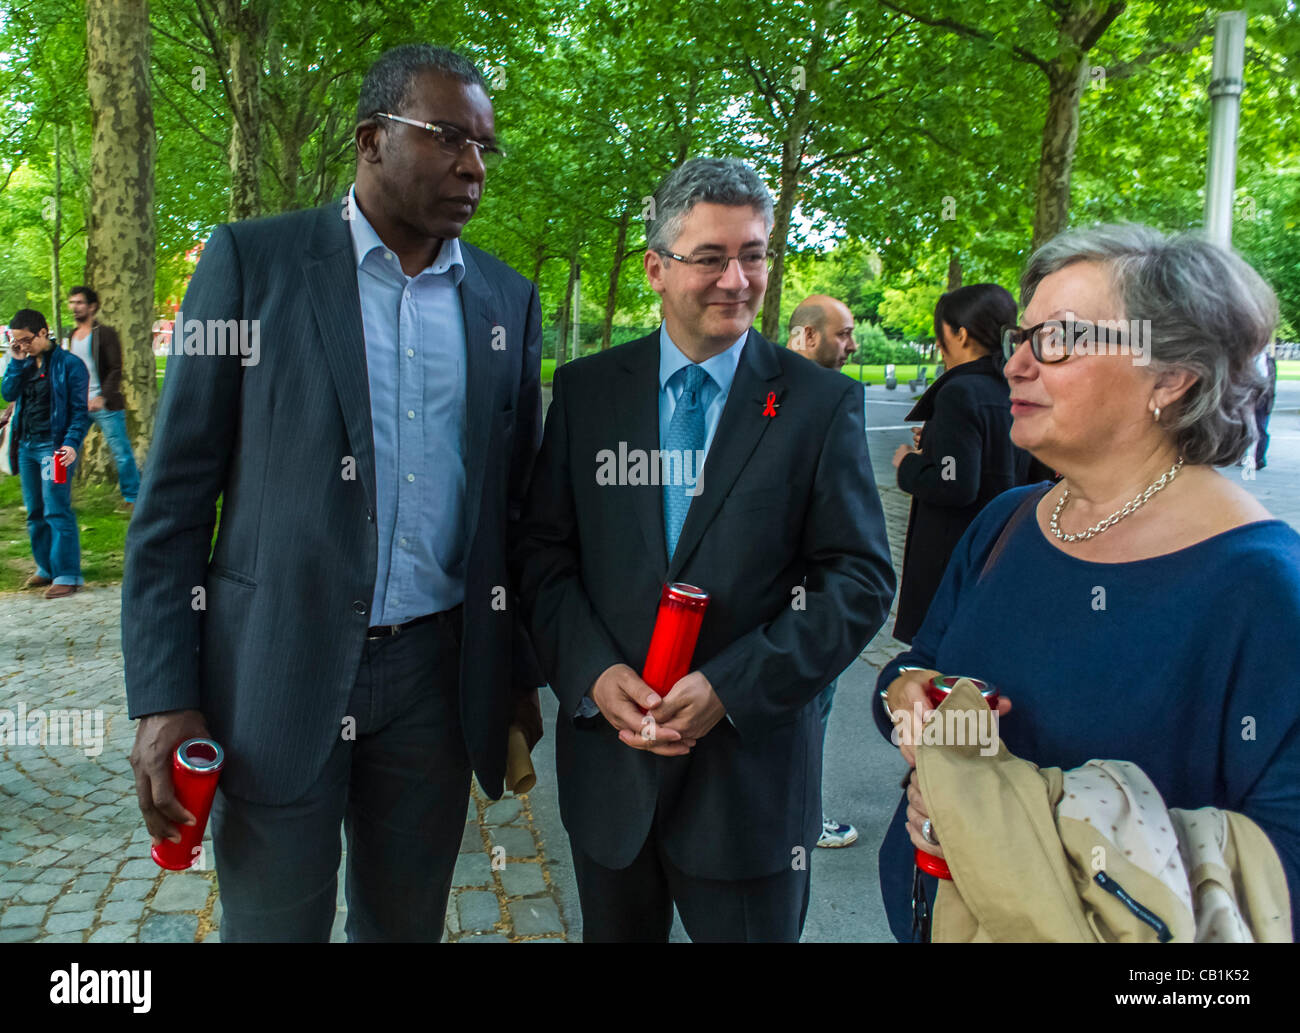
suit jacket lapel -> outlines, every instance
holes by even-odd
[[[754,451],[772,419],[763,415],[769,394],[775,395],[774,402],[779,404],[785,388],[784,379],[773,346],[752,329],[743,348],[737,371],[702,471],[702,492],[692,500],[672,559],[668,566],[666,581],[675,579],[721,507],[723,501]],[[773,484],[773,491],[779,491],[781,486]]]
[[[469,247],[462,242],[460,247],[466,271],[459,288],[461,301],[466,347],[466,499],[467,531],[471,538],[476,525],[483,492],[483,481],[492,420],[497,415],[493,403],[492,379],[494,366],[491,337],[494,322],[491,315],[492,299],[488,286]]]
[[[358,474],[363,484],[369,507],[374,510],[376,503],[374,446],[364,336],[354,253],[343,205],[325,205],[317,209],[317,220],[304,264],[305,284],[336,390]]]
[[[653,334],[622,346],[620,353],[624,374],[605,396],[609,425],[618,429],[619,439],[629,451],[639,449],[648,454],[659,448],[658,372],[659,368],[659,330]],[[632,495],[632,504],[643,535],[651,565],[661,579],[667,567],[662,491],[658,484],[625,487]]]

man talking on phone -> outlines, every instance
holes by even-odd
[[[71,503],[71,472],[91,420],[87,408],[88,375],[85,367],[75,356],[55,346],[43,313],[27,308],[15,313],[6,334],[11,348],[0,391],[5,401],[16,402],[10,441],[10,468],[19,473],[36,571],[24,582],[24,588],[48,586],[43,597],[53,599],[73,595],[84,582],[80,565],[79,529]],[[63,476],[56,476],[55,461],[63,467]]]

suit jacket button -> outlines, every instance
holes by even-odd
[[[368,508],[366,514],[368,522],[374,522],[374,514],[372,509]]]
[[[354,612],[360,615],[366,614],[367,608],[365,604],[362,601],[358,600],[353,602],[353,608]]]

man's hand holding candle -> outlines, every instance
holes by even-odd
[[[695,740],[685,738],[679,730],[660,728],[654,709],[663,699],[627,664],[615,664],[605,670],[593,685],[590,696],[605,718],[619,733],[619,738],[625,745],[666,756],[685,755],[695,744]]]
[[[691,672],[676,682],[665,697],[655,706],[649,708],[649,714],[656,722],[660,738],[670,731],[679,734],[682,741],[693,746],[725,716],[726,710],[705,675],[698,670]]]

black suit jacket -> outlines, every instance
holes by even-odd
[[[369,624],[377,562],[374,448],[362,320],[352,243],[341,203],[217,228],[209,239],[183,302],[185,319],[260,319],[260,362],[245,366],[235,357],[170,355],[152,446],[126,544],[121,616],[129,716],[186,708],[200,709],[227,753],[222,787],[239,797],[261,803],[287,803],[309,788],[338,737]],[[460,708],[468,751],[480,783],[492,797],[501,794],[512,690],[541,684],[508,591],[507,550],[540,436],[540,307],[533,284],[487,253],[462,242],[465,274],[460,286],[467,345],[466,561]],[[209,556],[218,495],[222,498],[220,528]]]
[[[988,502],[1010,488],[1052,478],[1051,470],[1011,443],[1010,392],[997,357],[987,356],[954,367],[936,380],[907,415],[906,420],[925,421],[920,444],[921,454],[906,456],[897,469],[898,488],[912,496],[894,636],[909,644],[921,625],[958,541],[969,525]]]
[[[561,813],[575,844],[605,867],[625,868],[641,850],[658,807],[664,845],[674,864],[691,875],[736,880],[786,871],[820,834],[821,730],[815,696],[856,657],[887,617],[895,582],[866,446],[862,387],[750,332],[702,474],[703,492],[693,499],[671,563],[665,557],[661,486],[597,484],[597,454],[602,450],[658,449],[659,333],[559,367],[515,558],[521,595],[539,658],[560,703],[556,743]],[[619,661],[642,670],[663,584],[681,579],[712,593],[694,658],[732,718],[718,723],[688,756],[668,759],[627,747],[607,721],[574,722],[582,698],[605,669]],[[776,396],[776,417],[762,415],[769,394]]]

